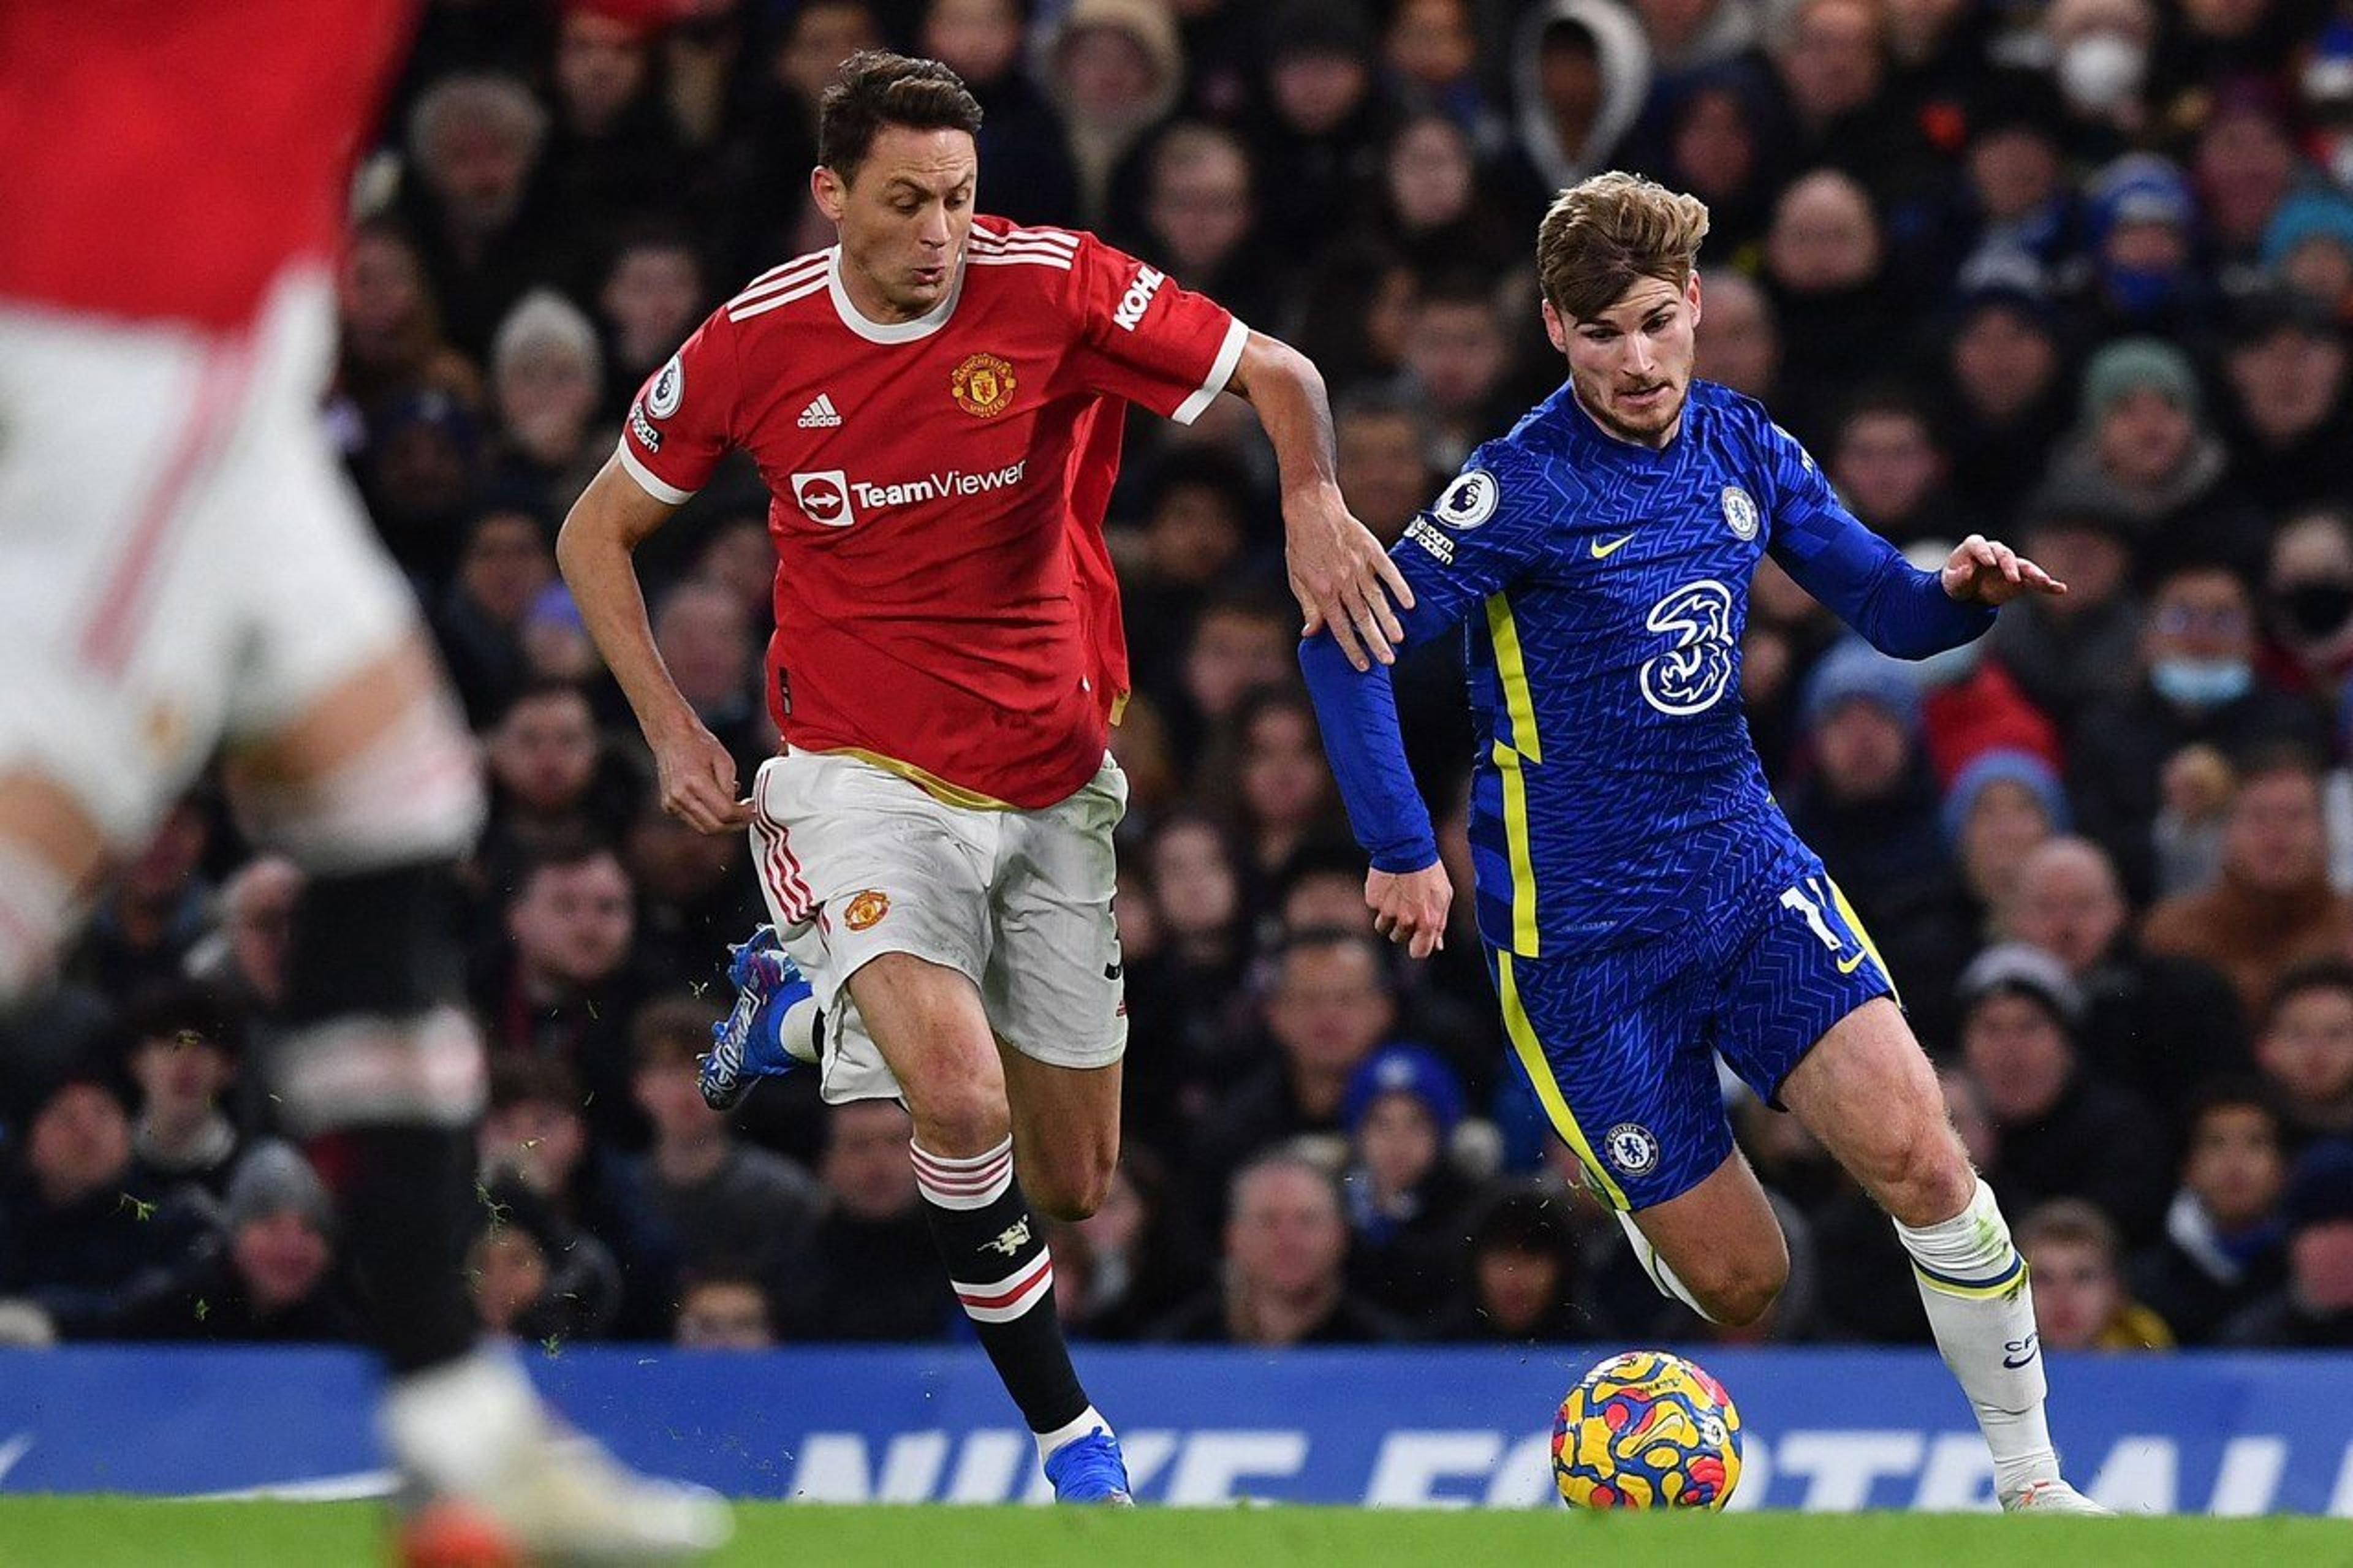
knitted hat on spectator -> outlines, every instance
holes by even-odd
[[[1269,58],[1275,63],[1307,57],[1340,57],[1367,61],[1374,54],[1374,40],[1356,6],[1335,0],[1294,0],[1273,13],[1268,31]]]
[[[1850,637],[1838,644],[1819,661],[1806,689],[1800,721],[1808,731],[1815,730],[1837,710],[1852,700],[1868,701],[1881,708],[1908,732],[1916,733],[1920,722],[1922,700],[1917,678],[1905,663],[1880,653],[1860,639]]]
[[[293,1146],[279,1140],[267,1140],[253,1146],[238,1162],[227,1188],[225,1202],[227,1226],[232,1232],[248,1224],[290,1211],[299,1214],[322,1234],[333,1228],[334,1205],[323,1181]]]
[[[2284,1213],[2291,1228],[2303,1228],[2339,1221],[2353,1220],[2353,1143],[2333,1139],[2315,1144],[2299,1158],[2292,1172],[2283,1203]]]
[[[2116,227],[2126,224],[2161,223],[2186,229],[2195,222],[2197,211],[2193,191],[2182,171],[2169,160],[2152,153],[2131,153],[2113,161],[2095,174],[2087,192],[2094,243],[2102,243]]]
[[[2011,748],[1995,748],[1979,754],[1961,769],[1944,796],[1940,816],[1947,842],[1957,847],[1969,817],[1986,789],[1999,782],[2018,784],[2033,795],[2055,835],[2068,831],[2069,822],[2065,796],[2056,771],[2044,759],[2031,752]]]
[[[2083,377],[2081,415],[2085,426],[2095,426],[2119,403],[2140,390],[2154,390],[2194,416],[2200,411],[2202,399],[2195,372],[2187,355],[2176,346],[2153,337],[2122,339],[2100,350],[2086,365]]]
[[[2063,1026],[2072,1031],[2082,1018],[2084,1005],[2080,989],[2062,961],[2042,949],[2021,942],[2003,942],[1986,949],[1963,970],[1956,987],[1957,999],[1966,1011],[1993,994],[2021,995],[2042,1005]]]
[[[1411,1043],[1396,1043],[1379,1050],[1359,1066],[1348,1082],[1343,1103],[1343,1121],[1353,1138],[1377,1100],[1392,1093],[1407,1093],[1420,1101],[1436,1124],[1440,1143],[1450,1137],[1465,1111],[1465,1094],[1454,1071],[1430,1047]]]
[[[2288,256],[2307,240],[2323,237],[2353,251],[2353,196],[2327,184],[2310,184],[2298,189],[2284,199],[2265,229],[2260,258],[2266,271],[2276,269]]]

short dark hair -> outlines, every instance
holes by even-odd
[[[2307,994],[2326,992],[2353,997],[2353,963],[2341,959],[2324,957],[2305,961],[2291,967],[2279,977],[2265,1001],[2259,1032],[2267,1032],[2277,1026],[2279,1015],[2289,1003]]]
[[[852,181],[879,132],[888,125],[921,130],[957,130],[976,135],[982,122],[982,110],[955,72],[943,63],[878,50],[863,50],[848,58],[819,100],[818,161],[847,183]]]

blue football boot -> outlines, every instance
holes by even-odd
[[[1061,1445],[1045,1459],[1043,1469],[1053,1485],[1056,1502],[1134,1507],[1124,1461],[1116,1437],[1106,1428],[1097,1427],[1086,1435]]]
[[[758,1079],[787,1074],[807,1059],[788,1051],[781,1035],[787,1013],[813,994],[812,986],[781,946],[773,926],[763,924],[745,943],[732,947],[726,977],[738,994],[729,1016],[712,1026],[712,1047],[701,1062],[699,1087],[704,1101],[715,1110],[727,1111],[739,1105]]]

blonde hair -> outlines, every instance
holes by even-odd
[[[1590,177],[1559,194],[1538,226],[1537,269],[1543,294],[1560,314],[1572,320],[1591,320],[1608,310],[1640,279],[1657,279],[1682,289],[1690,278],[1710,222],[1706,205],[1693,195],[1673,192],[1642,176],[1613,171]]]

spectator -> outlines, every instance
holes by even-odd
[[[1291,857],[1318,830],[1335,828],[1339,800],[1319,738],[1314,709],[1302,690],[1294,685],[1261,689],[1243,700],[1224,740],[1204,757],[1204,776],[1229,795],[1230,815],[1247,854],[1247,877],[1255,889],[1269,889]]]
[[[1755,399],[1772,400],[1777,387],[1781,350],[1779,332],[1771,300],[1764,289],[1744,273],[1711,274],[1704,285],[1704,308],[1696,332],[1699,374]]]
[[[1044,94],[1023,69],[1023,35],[1028,5],[1021,0],[929,0],[923,12],[922,52],[950,66],[960,76],[983,110],[982,128],[976,140],[978,163],[990,173],[989,208],[1022,224],[1068,225],[1076,216],[1076,178],[1060,119]]]
[[[209,1206],[193,1189],[134,1185],[130,1121],[122,1086],[111,1076],[85,1063],[62,1073],[32,1104],[21,1149],[0,1179],[0,1298],[24,1297],[43,1311],[63,1338],[98,1331],[120,1299],[162,1288],[189,1268],[211,1237]]]
[[[1782,174],[1776,146],[1776,127],[1770,97],[1753,68],[1736,66],[1702,73],[1653,95],[1666,104],[1666,166],[1660,177],[1707,202],[1710,215],[1709,242],[1740,265],[1749,265],[1769,226],[1772,204]],[[1727,271],[1710,274],[1708,288],[1746,276]],[[1646,112],[1646,121],[1659,114],[1655,107]]]
[[[1158,635],[1132,638],[1132,670],[1137,689],[1153,700],[1181,702],[1186,639],[1215,598],[1249,569],[1245,557],[1250,540],[1252,483],[1245,465],[1219,447],[1178,447],[1165,453],[1154,468],[1143,527],[1133,536],[1113,535],[1121,572],[1124,621],[1134,627],[1154,627]]]
[[[2341,329],[2326,306],[2284,290],[2253,294],[2232,311],[2222,368],[2229,395],[2223,410],[2223,431],[2232,449],[2231,486],[2272,517],[2295,507],[2339,500],[2353,489],[2353,420],[2348,414],[2348,351]]]
[[[2090,325],[2093,341],[2103,342],[2134,334],[2179,335],[2209,303],[2207,282],[2196,266],[2196,201],[2185,178],[2173,163],[2151,152],[2133,152],[2108,163],[2093,178],[2084,195],[2091,266],[2073,303]]]
[[[1376,91],[1376,47],[1360,8],[1344,0],[1292,0],[1269,15],[1261,41],[1265,58],[1259,113],[1247,123],[1246,135],[1257,153],[1263,189],[1283,193],[1261,216],[1271,254],[1281,257],[1303,255],[1352,225],[1372,204],[1378,184],[1380,153],[1392,118],[1387,100]]]
[[[1959,512],[1944,486],[1946,460],[1926,408],[1906,391],[1886,387],[1862,392],[1850,402],[1839,421],[1828,454],[1827,473],[1848,509],[1874,531],[1900,546],[1924,540],[1955,541],[1976,530]]]
[[[2140,140],[2149,118],[2147,87],[2158,19],[2148,0],[2061,0],[2043,11],[2040,25],[2070,121],[2070,140],[2080,155],[2102,158]]]
[[[749,863],[745,839],[740,835],[706,836],[662,810],[658,800],[647,798],[622,844],[626,869],[638,896],[634,946],[639,966],[649,974],[680,982],[701,982],[723,966],[727,947],[768,917]]]
[[[532,601],[555,580],[555,564],[544,523],[529,509],[498,507],[479,514],[466,531],[454,575],[435,621],[435,634],[470,721],[480,729],[505,712],[527,683],[521,627]]]
[[[1469,0],[1403,0],[1390,11],[1382,50],[1391,82],[1409,110],[1416,115],[1441,113],[1461,128],[1480,153],[1493,153],[1508,138],[1503,117],[1489,98],[1478,67],[1478,19]]]
[[[2126,702],[2089,710],[2069,737],[2070,792],[2083,830],[2110,852],[2136,901],[2179,889],[2179,884],[2159,881],[2158,840],[2161,823],[2175,839],[2218,813],[2229,785],[2215,790],[2200,784],[2202,764],[2188,755],[2194,745],[2226,756],[2286,739],[2317,745],[2323,732],[2312,714],[2294,700],[2257,683],[2254,674],[2255,630],[2252,599],[2242,579],[2218,566],[2188,566],[2170,572],[2156,584],[2141,639],[2139,685]]]
[[[2077,837],[2048,841],[2025,855],[1996,911],[1995,928],[2004,939],[2026,943],[2061,961],[2085,1003],[2077,1039],[2089,1071],[2178,1117],[2209,1079],[2250,1073],[2245,1021],[2236,994],[2218,971],[2191,958],[2149,952],[2138,945],[2116,868],[2098,846]]]
[[[2254,1060],[2278,1096],[2293,1126],[2304,1137],[2353,1137],[2353,966],[2338,956],[2300,963],[2282,975],[2269,997],[2254,1047]]]
[[[2137,667],[2143,611],[2130,583],[2134,526],[2129,516],[2099,494],[2073,493],[2061,487],[2039,495],[2025,512],[2021,549],[2069,586],[2066,595],[2038,595],[2006,607],[1983,643],[2029,700],[2065,731],[2072,731],[2094,710],[2119,705],[2132,697],[2138,684]]]
[[[1566,1194],[1531,1184],[1515,1184],[1496,1188],[1478,1210],[1467,1234],[1470,1287],[1468,1297],[1440,1326],[1440,1337],[1451,1340],[1555,1344],[1586,1339],[1593,1332],[1589,1316],[1579,1305],[1582,1295],[1577,1234],[1570,1217],[1570,1203]]]
[[[483,1186],[481,1221],[466,1251],[465,1266],[479,1317],[489,1333],[555,1349],[567,1340],[601,1338],[619,1315],[621,1290],[619,1269],[600,1241],[567,1223],[536,1193],[512,1175],[499,1175]]]
[[[2209,245],[2225,286],[2260,275],[2260,254],[2264,235],[2295,184],[2302,163],[2279,88],[2256,77],[2243,76],[2219,83],[2207,97],[2208,110],[2199,129],[2190,162]]]
[[[2206,1343],[2224,1321],[2284,1283],[2284,1230],[2278,1210],[2288,1173],[2282,1117],[2266,1090],[2250,1080],[2221,1080],[2189,1107],[2181,1182],[2167,1215],[2164,1237],[2136,1258],[2131,1275],[2136,1296],[2148,1303],[2186,1344]]]
[[[1243,593],[1217,597],[1201,606],[1181,663],[1182,689],[1168,711],[1172,736],[1181,755],[1197,755],[1202,739],[1233,719],[1245,698],[1254,689],[1295,679],[1295,616],[1287,605],[1278,605],[1261,594]]]
[[[2061,962],[2036,949],[2007,943],[1989,948],[1968,967],[1959,983],[1961,1051],[1971,1077],[1981,1089],[2000,1142],[2000,1171],[1989,1178],[2006,1206],[2022,1212],[2052,1197],[2080,1197],[2096,1204],[2134,1243],[2152,1237],[2159,1224],[2171,1155],[2163,1125],[2142,1102],[2083,1071],[2073,1038],[2083,1012],[2081,993]]]
[[[2135,520],[2137,560],[2146,577],[2196,564],[2215,563],[2246,578],[2261,569],[2264,530],[2261,517],[2225,487],[2227,458],[2221,440],[2202,420],[2202,397],[2189,360],[2180,350],[2155,337],[2134,337],[2113,342],[2094,355],[2084,372],[2078,428],[2054,458],[2051,479],[2078,495],[2095,498]]]
[[[1345,1270],[1349,1235],[1337,1186],[1325,1168],[1293,1152],[1261,1153],[1234,1174],[1221,1279],[1158,1324],[1154,1338],[1182,1342],[1219,1342],[1263,1348],[1392,1341],[1403,1337],[1399,1325],[1348,1291]]]
[[[443,390],[429,388],[395,400],[372,416],[358,477],[370,516],[393,559],[420,583],[447,583],[466,521],[478,513],[480,505],[482,439],[477,409]]]
[[[701,1351],[756,1351],[769,1349],[776,1343],[773,1309],[766,1288],[751,1273],[714,1270],[688,1276],[681,1284],[674,1342],[680,1349]]]
[[[1400,122],[1388,142],[1383,167],[1383,228],[1388,237],[1419,271],[1430,274],[1459,265],[1488,276],[1500,276],[1518,261],[1525,240],[1516,226],[1501,221],[1503,203],[1485,197],[1476,144],[1472,131],[1443,111],[1430,109]],[[1450,7],[1460,0],[1438,0]]]
[[[740,599],[717,583],[690,579],[672,587],[661,597],[652,623],[656,647],[677,687],[708,731],[728,749],[747,788],[764,760],[777,753],[778,738],[761,690],[760,647]]]
[[[1672,79],[1738,60],[1755,47],[1759,38],[1759,8],[1746,0],[1637,0],[1634,6],[1663,79]]]
[[[2334,504],[2311,507],[2288,517],[2273,538],[2264,592],[2268,623],[2307,690],[2335,721],[2349,673],[2353,673],[2353,516]]]
[[[599,409],[601,421],[617,424],[638,391],[693,331],[709,295],[702,259],[692,240],[678,229],[647,223],[627,236],[618,244],[598,286],[596,300],[600,323],[605,381]]]
[[[402,197],[449,342],[478,363],[485,362],[496,325],[533,284],[560,270],[531,198],[549,128],[547,113],[522,82],[505,75],[468,72],[445,76],[422,93],[409,111],[406,149],[412,180],[403,180]]]
[[[1509,345],[1488,280],[1472,272],[1448,272],[1429,284],[1414,303],[1406,347],[1406,368],[1398,393],[1423,408],[1435,439],[1426,457],[1430,468],[1449,474],[1459,468],[1473,448],[1492,434],[1502,413],[1499,403],[1510,365]]]
[[[1337,1137],[1343,1131],[1347,1087],[1357,1069],[1388,1037],[1398,1015],[1394,985],[1379,942],[1353,931],[1311,931],[1292,936],[1273,959],[1262,1009],[1265,1032],[1276,1048],[1271,1057],[1239,1079],[1197,1123],[1193,1169],[1205,1205],[1213,1205],[1238,1169],[1255,1154],[1303,1133]]]
[[[656,79],[654,23],[614,7],[565,7],[559,16],[551,77],[555,114],[539,176],[548,213],[560,220],[568,262],[610,253],[626,226],[670,203],[685,160],[681,141]],[[587,279],[577,269],[563,279],[579,288]]]
[[[191,795],[168,806],[147,846],[117,873],[90,914],[78,943],[64,963],[65,974],[103,995],[124,996],[180,973],[187,956],[205,933],[211,897],[202,868],[212,836],[206,803]]]
[[[504,912],[504,939],[478,953],[471,990],[475,1006],[486,1024],[491,1052],[563,1062],[576,1076],[584,1090],[589,1125],[598,1138],[626,1149],[642,1146],[645,1126],[631,1100],[626,1027],[643,988],[630,959],[634,925],[631,885],[615,853],[607,847],[575,844],[553,847],[529,862]]]
[[[1114,212],[1114,174],[1143,137],[1176,106],[1182,87],[1184,61],[1176,26],[1167,9],[1151,0],[1072,0],[1045,38],[1041,76],[1046,91],[1063,119],[1077,177],[1075,216],[1084,226],[1101,226]]]
[[[501,712],[486,737],[485,752],[492,795],[491,820],[479,854],[495,886],[511,880],[519,863],[554,847],[582,842],[607,844],[617,839],[635,805],[638,786],[607,758],[588,697],[576,684],[542,678],[526,683]]]
[[[1267,319],[1274,310],[1273,265],[1253,244],[1258,208],[1250,152],[1229,131],[1195,122],[1179,122],[1159,134],[1142,156],[1144,186],[1139,227],[1132,248],[1196,291],[1208,293],[1245,319]]]
[[[223,1243],[210,1249],[189,1273],[129,1297],[100,1331],[105,1338],[286,1343],[360,1342],[364,1338],[353,1290],[337,1269],[333,1201],[314,1170],[290,1144],[265,1140],[246,1152],[227,1186]]]
[[[1611,165],[1612,156],[1633,126],[1651,87],[1650,46],[1637,19],[1615,0],[1550,0],[1528,9],[1518,25],[1512,51],[1514,124],[1521,147],[1545,190],[1560,190]]]
[[[126,1004],[123,1026],[130,1074],[139,1088],[138,1111],[132,1129],[132,1169],[127,1186],[140,1192],[164,1191],[185,1182],[219,1197],[225,1193],[243,1146],[240,1133],[223,1103],[237,1077],[243,1044],[242,1021],[226,999],[203,988],[182,982],[153,988]]]
[[[958,1317],[923,1210],[908,1153],[911,1127],[906,1112],[895,1101],[866,1100],[835,1106],[830,1114],[828,1141],[818,1173],[829,1201],[806,1251],[772,1286],[778,1298],[777,1320],[782,1339],[799,1340],[931,1341],[943,1338]]]
[[[220,896],[218,923],[214,931],[190,950],[184,967],[189,976],[216,991],[232,1005],[249,1011],[272,1011],[282,1000],[293,913],[307,881],[304,873],[290,858],[265,853],[248,861],[226,879]]]
[[[2009,517],[2042,479],[2068,418],[2068,393],[2057,319],[2039,268],[2029,267],[1965,273],[1949,337],[1944,344],[1939,371],[1949,394],[1947,442],[1957,503],[1972,516]]]
[[[1393,1044],[1366,1061],[1349,1080],[1343,1115],[1352,1150],[1343,1188],[1353,1241],[1348,1277],[1362,1298],[1407,1322],[1429,1327],[1458,1289],[1465,1262],[1461,1220],[1472,1198],[1472,1185],[1453,1162],[1450,1143],[1465,1110],[1461,1086],[1442,1059],[1423,1046]]]
[[[1386,544],[1395,544],[1412,518],[1438,493],[1443,480],[1430,461],[1434,436],[1419,405],[1405,397],[1368,392],[1345,400],[1335,410],[1335,434],[1339,481],[1349,510]]]
[[[2297,1162],[2291,1173],[2284,1206],[2287,1230],[2288,1279],[2283,1286],[2228,1320],[2218,1336],[2219,1343],[2242,1346],[2346,1349],[2353,1346],[2353,1147],[2338,1140],[2313,1145]]]
[[[2017,751],[1999,750],[1985,752],[1962,770],[1946,795],[1940,814],[1965,892],[1979,910],[1989,914],[2006,902],[2021,864],[2034,849],[2065,830],[2068,825],[2064,797],[2056,773],[2042,758]]]
[[[694,997],[657,998],[640,1010],[632,1026],[634,1098],[654,1129],[650,1145],[634,1163],[633,1175],[678,1243],[678,1258],[688,1272],[709,1271],[728,1261],[770,1277],[805,1251],[824,1207],[825,1192],[807,1172],[778,1155],[744,1144],[733,1137],[727,1120],[704,1103],[697,1085],[699,1056],[709,1048],[719,1009]]]
[[[493,400],[502,436],[492,462],[497,480],[552,513],[567,509],[606,457],[596,421],[603,385],[602,353],[594,326],[583,312],[552,289],[531,290],[501,321],[492,342],[491,366]]]
[[[1775,416],[1806,440],[1819,437],[1820,423],[1845,395],[1858,364],[1872,363],[1901,333],[1886,284],[1884,241],[1868,193],[1852,176],[1834,168],[1818,168],[1787,186],[1777,202],[1764,245],[1765,280],[1773,300],[1783,347]],[[1814,0],[1812,12],[1847,26],[1862,9],[1853,0]]]
[[[406,230],[390,218],[377,217],[355,226],[337,279],[341,353],[335,383],[339,395],[351,400],[364,420],[368,411],[430,390],[477,405],[483,392],[478,369],[445,340],[438,308],[427,285],[417,244]]]
[[[2353,951],[2353,902],[2329,887],[2319,779],[2307,756],[2293,747],[2253,755],[2244,766],[2224,817],[2219,876],[2211,885],[2166,899],[2152,909],[2143,923],[2142,938],[2152,952],[2181,953],[2211,963],[2231,979],[2250,1016],[2260,1011],[2283,973],[2302,959]]]
[[[2307,184],[2291,193],[2274,214],[2265,233],[2261,260],[2263,272],[2283,286],[2317,304],[2330,320],[2343,323],[2353,311],[2353,200],[2338,189]]]
[[[2163,1318],[2126,1293],[2116,1229],[2096,1207],[2080,1200],[2060,1198],[2045,1203],[2025,1215],[2018,1230],[2017,1247],[2032,1272],[2036,1328],[2046,1351],[2161,1351],[2175,1348],[2174,1335]]]

